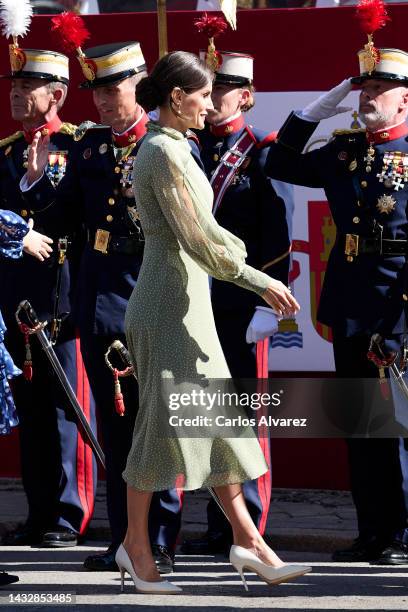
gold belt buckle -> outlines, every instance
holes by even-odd
[[[359,253],[359,235],[355,234],[346,234],[345,241],[345,255],[350,256],[357,256]]]
[[[94,249],[104,254],[108,254],[108,247],[110,239],[110,232],[102,229],[97,229],[95,236]]]

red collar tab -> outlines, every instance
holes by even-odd
[[[114,133],[112,129],[112,140],[116,147],[121,148],[128,147],[133,144],[135,144],[145,135],[146,131],[146,125],[149,120],[147,115],[144,111],[143,114],[139,121],[128,130],[123,133],[119,135]]]
[[[243,128],[245,121],[242,114],[230,121],[216,126],[210,124],[210,131],[214,136],[221,137],[225,137],[237,132]]]
[[[370,144],[379,144],[383,143],[403,137],[408,135],[408,127],[407,123],[403,122],[401,124],[385,130],[375,132],[371,132],[367,131],[366,134],[367,139]]]
[[[51,135],[60,131],[61,126],[62,122],[58,116],[55,116],[51,121],[33,129],[26,130],[25,128],[23,131],[25,140],[29,144],[31,144],[36,133],[40,131],[42,136]]]
[[[265,138],[256,144],[258,145],[256,145],[258,149],[262,149],[267,147],[272,143],[276,141],[277,136],[278,132],[277,131],[273,131],[268,134]]]

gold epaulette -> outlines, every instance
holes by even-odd
[[[21,137],[23,136],[23,131],[18,131],[7,137],[0,140],[0,147],[3,147],[8,145],[17,140]]]
[[[75,125],[67,122],[63,122],[59,131],[61,133],[73,136],[78,128],[79,127]]]
[[[76,141],[80,141],[84,136],[86,132],[90,129],[100,129],[98,128],[110,129],[109,126],[104,125],[100,124],[96,124],[95,122],[87,120],[79,125],[76,129],[74,135],[74,140]]]
[[[367,129],[363,128],[358,128],[356,129],[337,129],[333,131],[332,136],[334,137],[344,135],[356,134],[361,133],[365,133]]]

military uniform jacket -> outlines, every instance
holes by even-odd
[[[329,257],[318,312],[318,319],[325,324],[348,336],[363,333],[379,332],[385,334],[404,332],[404,294],[405,257],[384,255],[378,253],[361,253],[355,256],[345,255],[345,235],[352,234],[369,238],[378,235],[378,229],[372,230],[375,224],[381,226],[384,239],[407,239],[408,228],[407,211],[408,184],[403,181],[401,190],[388,186],[386,181],[380,179],[390,167],[389,159],[395,159],[395,153],[401,154],[401,160],[408,158],[408,140],[407,135],[387,140],[388,134],[384,133],[384,142],[372,144],[374,152],[372,161],[366,159],[369,146],[365,130],[339,131],[328,144],[316,150],[302,154],[304,147],[317,125],[303,120],[292,113],[278,134],[277,141],[271,145],[266,165],[266,171],[270,176],[296,184],[324,188],[337,231],[337,238]]]
[[[264,168],[270,140],[266,132],[250,128],[258,143],[264,142],[265,146],[258,148],[254,146],[239,169],[216,211],[215,216],[219,224],[240,238],[245,244],[247,251],[246,263],[287,284],[288,280],[289,256],[290,244],[285,203],[275,192],[270,178],[265,175]],[[265,305],[264,301],[258,296],[235,285],[212,279],[212,301],[214,308],[226,310],[254,309],[256,305]],[[207,176],[210,179],[224,153],[233,146],[241,135],[245,127],[223,137],[213,135],[208,128],[198,134],[202,148],[201,156]]]
[[[136,283],[143,256],[143,238],[132,188],[132,172],[134,158],[141,143],[142,138],[134,145],[119,149],[113,146],[111,127],[87,123],[80,127],[76,134],[75,152],[58,191],[58,197],[65,204],[69,202],[76,215],[81,216],[86,228],[88,239],[81,261],[77,297],[75,301],[74,318],[81,331],[103,335],[112,335],[124,333],[124,318],[128,300]],[[134,253],[110,252],[104,254],[94,249],[97,230],[108,231],[115,242],[140,242],[141,249]],[[33,203],[39,191],[43,201],[50,201],[56,196],[49,179],[45,176],[26,194]]]
[[[0,188],[2,208],[11,210],[19,214],[27,221],[31,216],[34,220],[34,229],[49,236],[54,239],[53,252],[50,258],[42,262],[26,254],[20,259],[9,261],[0,261],[0,307],[7,322],[14,322],[14,313],[21,300],[28,299],[41,319],[53,318],[57,277],[58,257],[56,246],[59,238],[69,236],[71,240],[77,227],[70,210],[57,203],[55,197],[44,206],[40,204],[41,194],[37,192],[38,199],[32,207],[24,194],[19,190],[19,183],[26,170],[25,165],[28,145],[22,131],[17,133],[0,141]],[[62,123],[60,131],[51,135],[50,143],[49,164],[46,171],[57,186],[61,180],[72,154],[73,142],[72,136],[76,127],[70,124]],[[60,296],[58,309],[60,315],[71,311],[72,287],[76,272],[76,259],[75,252],[71,247],[71,254],[65,262],[62,271]]]

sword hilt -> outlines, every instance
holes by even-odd
[[[396,359],[398,353],[394,351],[390,352],[387,356],[382,346],[383,338],[380,334],[376,333],[372,335],[369,350],[367,354],[370,360],[374,362],[377,367],[387,368],[392,366]],[[374,347],[377,352],[375,354]]]
[[[126,367],[133,367],[130,356],[129,352],[125,346],[119,340],[115,340],[111,345],[111,350],[116,350],[119,354]]]
[[[116,339],[108,348],[107,352],[105,354],[105,362],[111,371],[115,372],[116,369],[110,360],[110,353],[115,350],[119,355],[121,359],[125,366],[125,370],[121,371],[118,375],[123,376],[135,375],[134,368],[131,361],[130,355],[123,343]]]
[[[43,322],[39,321],[38,317],[34,309],[28,300],[24,300],[20,302],[20,303],[16,311],[15,316],[17,322],[20,327],[22,326],[29,327],[32,334],[43,328],[47,325],[47,321]],[[21,312],[24,312],[27,318],[29,324],[28,326],[21,320],[20,316]]]

